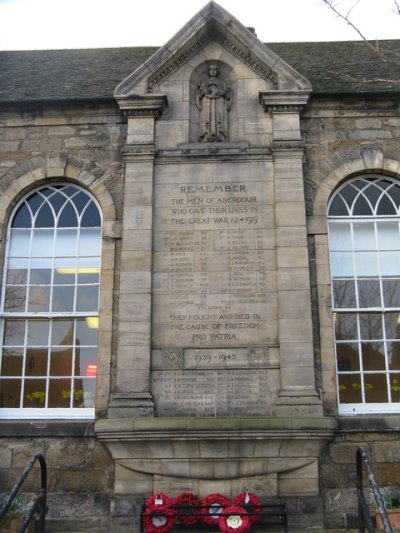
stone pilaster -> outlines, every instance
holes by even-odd
[[[110,403],[110,415],[114,417],[151,416],[154,412],[150,389],[151,300],[152,274],[153,178],[154,174],[155,144],[155,122],[167,105],[166,97],[162,95],[136,95],[131,97],[118,98],[118,103],[127,116],[127,141],[123,151],[125,167],[125,182],[120,273],[120,292],[118,332],[118,347],[115,374],[115,383]]]
[[[322,415],[322,405],[315,388],[315,376],[311,308],[311,300],[303,176],[302,168],[304,152],[300,127],[300,113],[307,101],[308,94],[300,92],[274,94],[262,92],[260,99],[266,111],[273,116],[273,139],[271,148],[274,156],[276,234],[277,250],[277,276],[280,366],[281,387],[276,404],[276,413],[280,415]]]

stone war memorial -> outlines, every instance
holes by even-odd
[[[392,81],[400,70],[379,60],[361,43],[281,43],[267,46],[222,7],[212,0],[161,48],[0,53],[5,75],[0,77],[0,201],[2,285],[1,318],[3,324],[0,381],[0,485],[6,494],[33,453],[44,453],[50,472],[46,531],[218,531],[217,522],[181,522],[177,529],[166,526],[166,519],[140,522],[141,506],[146,500],[157,506],[188,492],[203,501],[216,493],[230,504],[240,495],[254,495],[262,502],[286,502],[289,530],[358,528],[354,455],[359,445],[367,446],[380,486],[400,485],[398,439],[400,404],[399,311],[400,134],[399,85]],[[398,52],[400,42],[390,41],[385,46]],[[356,81],[372,72],[369,84]],[[240,528],[232,518],[229,531]],[[250,529],[265,531],[253,522]]]

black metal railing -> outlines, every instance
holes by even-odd
[[[374,497],[377,510],[381,518],[385,533],[392,533],[392,529],[390,524],[388,518],[383,498],[380,492],[366,452],[363,447],[358,447],[356,454],[357,495],[359,522],[359,532],[364,533],[366,526],[370,533],[374,533],[375,529],[373,521],[370,515],[369,508],[363,490],[363,466],[365,467],[372,492]]]
[[[34,515],[38,515],[36,531],[39,533],[45,533],[45,527],[46,502],[47,484],[47,464],[42,454],[35,454],[24,469],[4,503],[0,511],[0,520],[5,517],[6,513],[10,509],[22,486],[32,469],[37,460],[38,462],[39,460],[41,472],[41,486],[39,491],[30,503],[28,511],[25,513],[23,523],[17,533],[24,533],[28,527]]]

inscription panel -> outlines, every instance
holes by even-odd
[[[187,176],[171,165],[169,178],[165,167],[156,179],[153,244],[152,365],[152,392],[158,416],[229,416],[270,414],[272,400],[278,388],[279,374],[277,339],[278,333],[276,283],[275,217],[273,195],[273,181],[265,174],[255,175],[254,169],[241,180],[237,172],[230,182],[226,166],[204,167],[210,170],[209,181],[199,176],[200,165],[188,166]],[[224,176],[218,181],[218,168]],[[231,164],[232,174],[236,171]]]
[[[152,371],[152,390],[158,416],[237,416],[245,414],[252,417],[261,413],[271,415],[271,402],[268,381],[268,371],[264,369],[215,370]]]
[[[276,262],[274,228],[274,215],[271,182],[260,177],[259,181],[240,182],[184,183],[157,184],[155,198],[156,209],[153,263],[153,346],[157,347],[246,346],[250,343],[256,344],[274,342],[277,336],[276,283]]]

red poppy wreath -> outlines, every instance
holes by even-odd
[[[156,494],[149,497],[145,502],[145,508],[155,505],[163,505],[168,507],[173,504],[173,499],[171,498],[167,495],[161,492]]]
[[[230,501],[227,497],[217,493],[214,493],[209,495],[203,500],[201,512],[203,516],[202,517],[203,522],[207,524],[212,525],[218,523],[219,515],[224,509],[226,507],[230,505]]]
[[[144,512],[143,519],[143,523],[145,530],[149,533],[169,533],[175,524],[176,518],[174,511],[170,508],[164,505],[160,504],[155,504],[147,506]]]
[[[260,520],[260,516],[262,512],[262,506],[261,501],[258,497],[251,493],[240,493],[233,499],[232,504],[244,508],[248,512],[250,521],[254,524]]]
[[[184,492],[173,500],[173,507],[175,511],[178,516],[178,519],[182,524],[189,525],[195,524],[200,518],[200,512],[202,503],[199,497],[191,493]]]
[[[251,523],[247,513],[242,507],[232,505],[224,509],[218,520],[218,527],[222,533],[245,533],[249,531],[251,526]]]

